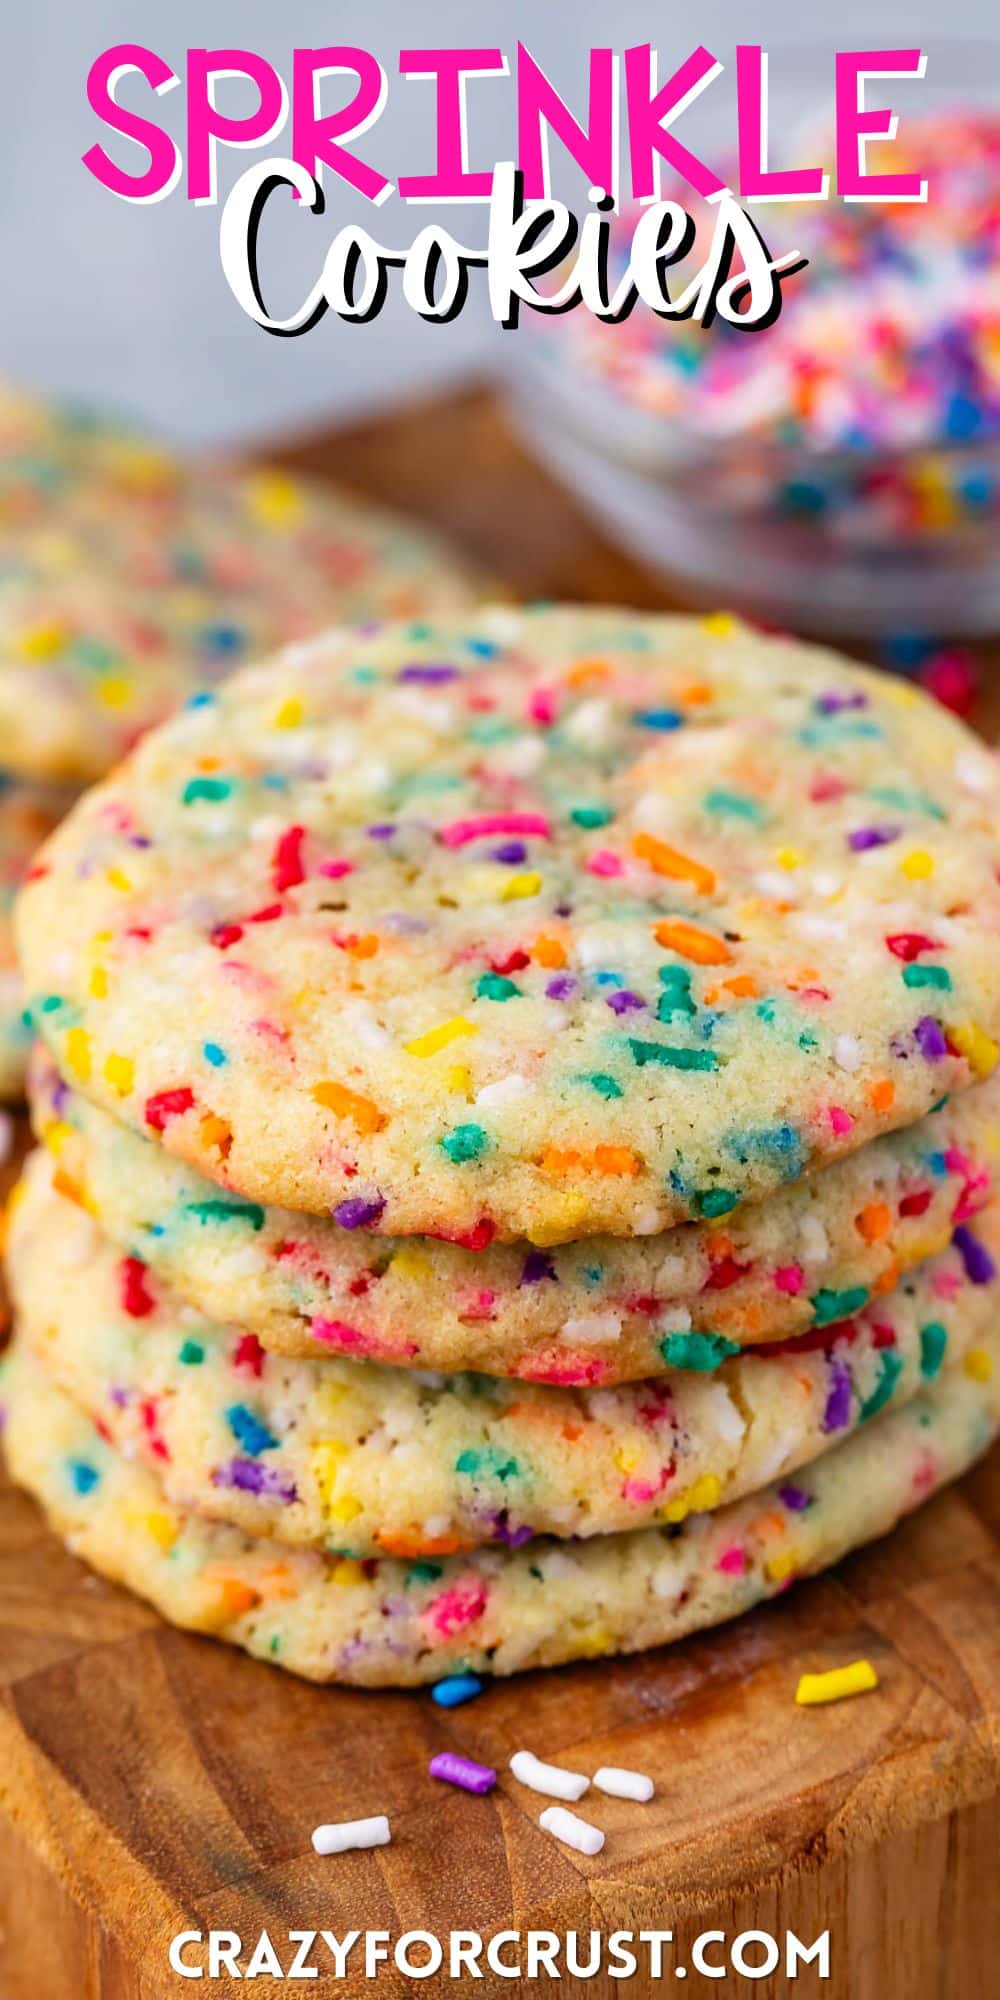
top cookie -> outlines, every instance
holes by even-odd
[[[83,800],[45,848],[19,905],[19,938],[36,1024],[65,1073],[85,1093],[240,1194],[381,1232],[439,1234],[476,1246],[497,1236],[552,1243],[600,1231],[634,1235],[723,1214],[885,1131],[908,1123],[993,1068],[999,1024],[1000,839],[995,762],[959,723],[904,684],[731,624],[567,608],[485,613],[449,630],[334,634],[241,675],[155,732],[111,779]]]
[[[430,535],[398,518],[283,472],[185,464],[139,436],[42,405],[20,402],[0,392],[0,715],[5,763],[23,774],[84,782],[103,774],[140,736],[193,692],[260,654],[331,623],[454,612],[479,594],[459,563]]]

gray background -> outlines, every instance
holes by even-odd
[[[519,36],[581,111],[585,53],[589,46],[650,40],[661,50],[661,77],[701,38],[728,67],[708,94],[731,119],[731,66],[736,39],[759,40],[771,49],[774,78],[786,38],[811,38],[795,58],[813,89],[832,94],[833,48],[916,41],[942,62],[941,7],[926,0],[844,0],[808,31],[803,0],[706,0],[697,9],[639,0],[351,0],[8,0],[0,41],[0,154],[5,172],[0,244],[4,302],[0,331],[0,370],[46,389],[115,402],[181,439],[203,441],[256,438],[379,407],[389,400],[496,364],[510,339],[489,324],[480,284],[461,318],[448,328],[425,326],[396,299],[369,327],[348,327],[331,316],[304,339],[275,341],[246,320],[225,286],[217,250],[219,210],[190,205],[179,188],[160,204],[142,208],[114,198],[80,165],[81,154],[100,136],[126,165],[140,156],[100,128],[85,100],[85,77],[93,57],[117,40],[143,41],[179,70],[189,45],[248,46],[267,56],[289,80],[292,47],[352,42],[374,49],[389,72],[389,103],[378,125],[358,144],[390,174],[430,170],[433,163],[433,85],[399,78],[396,63],[400,46],[500,45],[510,60]],[[358,216],[381,241],[403,245],[439,211],[389,202],[377,210],[351,198],[328,176],[326,217],[313,217],[284,205],[265,234],[262,263],[269,296],[296,301],[316,278],[327,241],[340,222]],[[485,168],[513,152],[512,82],[485,78],[470,84],[471,167]],[[998,35],[996,0],[955,0],[948,13],[949,35]],[[486,211],[473,207],[439,212],[460,239],[483,241]],[[156,117],[182,135],[183,86],[158,102]],[[222,192],[254,154],[221,154]],[[126,103],[147,110],[149,92],[135,79]],[[985,65],[971,55],[957,66],[981,77]]]

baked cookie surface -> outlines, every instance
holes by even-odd
[[[20,903],[19,936],[36,1024],[65,1074],[89,1096],[238,1194],[384,1233],[440,1235],[469,1244],[524,1237],[540,1246],[597,1233],[653,1234],[683,1219],[716,1220],[927,1111],[990,1073],[998,1054],[1000,897],[996,762],[955,719],[905,685],[836,657],[720,622],[568,609],[485,613],[459,626],[336,634],[237,677],[153,733],[56,833]]]

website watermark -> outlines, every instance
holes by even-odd
[[[181,1978],[196,1980],[275,1978],[290,1981],[314,1980],[321,1977],[378,1979],[384,1970],[414,1981],[437,1977],[456,1981],[490,1976],[519,1980],[549,1978],[681,1979],[690,1971],[702,1977],[756,1981],[780,1972],[790,1980],[807,1968],[822,1981],[830,1978],[830,1932],[805,1941],[788,1929],[777,1935],[753,1928],[731,1934],[711,1928],[695,1936],[683,1960],[675,1952],[672,1930],[596,1931],[502,1930],[486,1938],[475,1930],[451,1930],[441,1936],[421,1928],[402,1932],[349,1930],[342,1933],[304,1929],[281,1933],[264,1930],[248,1940],[229,1930],[179,1931],[169,1943],[169,1966]]]

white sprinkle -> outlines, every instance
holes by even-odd
[[[518,639],[523,628],[524,618],[521,612],[505,604],[483,606],[476,619],[480,630],[500,644],[512,644]]]
[[[515,1777],[529,1788],[555,1798],[571,1801],[579,1800],[589,1788],[589,1779],[585,1776],[541,1761],[529,1751],[520,1750],[510,1758],[510,1769]]]
[[[529,1079],[522,1074],[512,1073],[484,1086],[477,1094],[475,1100],[476,1106],[488,1109],[502,1108],[507,1104],[515,1102],[529,1094],[531,1087]]]
[[[580,1316],[566,1321],[562,1329],[562,1337],[573,1343],[586,1344],[590,1342],[616,1341],[620,1335],[622,1323],[618,1313],[605,1313]]]
[[[857,1037],[846,1034],[837,1035],[834,1045],[834,1056],[839,1067],[848,1072],[855,1072],[861,1063],[862,1055],[861,1044]]]
[[[620,1767],[601,1767],[594,1775],[593,1784],[601,1791],[611,1796],[639,1802],[648,1802],[654,1795],[654,1784],[652,1779],[644,1774]]]
[[[545,1808],[539,1818],[539,1825],[564,1844],[587,1856],[594,1856],[600,1852],[605,1842],[605,1835],[601,1830],[560,1806]]]
[[[391,1838],[388,1819],[384,1814],[356,1821],[321,1825],[315,1829],[311,1837],[314,1850],[321,1855],[329,1855],[356,1849],[366,1849],[388,1844]]]

